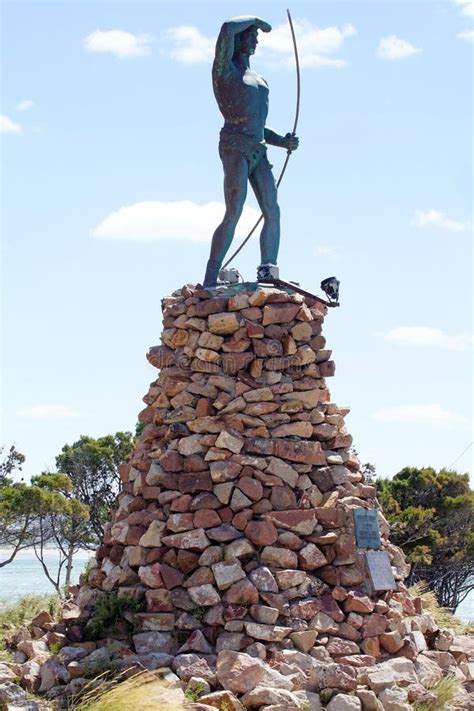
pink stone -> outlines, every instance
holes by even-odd
[[[276,527],[286,529],[301,535],[310,535],[313,531],[317,523],[314,510],[308,509],[304,510],[277,511],[265,514],[265,518],[273,523]],[[327,561],[321,552],[320,554],[324,560],[323,566]],[[314,547],[317,551],[318,550],[315,545]]]
[[[258,546],[267,546],[277,541],[278,533],[272,522],[267,520],[262,521],[253,520],[249,522],[244,531],[244,535],[254,544]]]
[[[247,497],[253,501],[257,501],[262,498],[263,490],[262,484],[257,480],[250,477],[242,477],[238,480],[237,484],[239,488]]]
[[[225,596],[226,602],[247,606],[256,604],[259,600],[259,594],[257,588],[247,579],[242,579],[235,583],[226,591]]]
[[[217,512],[211,509],[202,509],[197,511],[194,515],[194,528],[202,528],[206,529],[220,525],[221,521],[219,516]]]
[[[314,570],[324,566],[328,562],[325,556],[315,544],[309,543],[298,552],[298,557],[302,570]]]
[[[205,549],[210,543],[203,529],[197,529],[195,530],[163,537],[162,543],[167,546],[201,551]]]
[[[156,563],[150,566],[140,566],[138,570],[138,575],[142,583],[146,585],[151,588],[159,588],[163,587],[163,580],[161,574],[161,563]]]
[[[284,303],[282,304],[267,304],[264,308],[262,325],[266,326],[270,324],[287,323],[294,320],[300,309],[300,306],[296,304]]]

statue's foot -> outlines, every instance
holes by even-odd
[[[269,264],[262,264],[258,267],[257,274],[257,281],[263,281],[270,280],[279,279],[279,267],[276,265],[267,263]]]
[[[219,270],[220,265],[212,260],[209,260],[207,266],[205,275],[203,283],[203,288],[215,288],[217,285],[217,281]]]

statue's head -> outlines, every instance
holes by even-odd
[[[252,26],[240,33],[235,38],[235,53],[240,53],[248,56],[254,54],[258,43],[258,29],[254,26]]]

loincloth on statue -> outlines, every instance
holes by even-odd
[[[220,133],[219,152],[222,160],[223,153],[232,152],[237,152],[244,156],[247,161],[249,169],[250,176],[267,152],[267,148],[265,142],[257,142],[245,134],[233,131],[226,128],[222,128]]]

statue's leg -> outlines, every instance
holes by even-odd
[[[222,159],[224,171],[224,195],[226,208],[223,220],[214,233],[212,240],[210,256],[207,266],[204,282],[204,286],[211,287],[216,285],[218,274],[234,236],[235,229],[242,212],[247,192],[248,168],[247,160],[239,153],[235,151],[227,151],[222,153]]]
[[[264,222],[260,237],[261,261],[262,264],[276,264],[278,257],[280,238],[280,212],[277,200],[277,189],[270,163],[265,155],[260,161],[255,169],[249,179],[253,189],[264,218]]]

